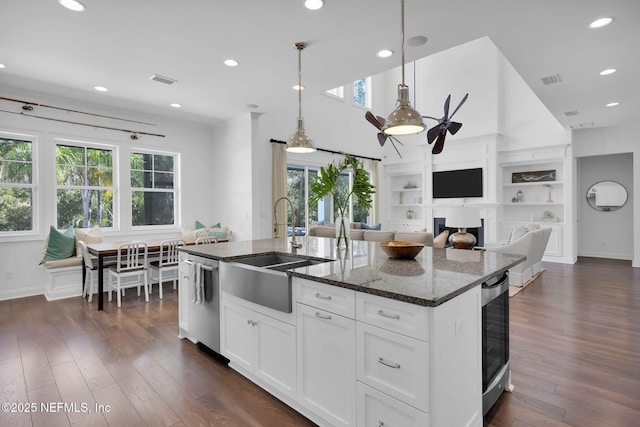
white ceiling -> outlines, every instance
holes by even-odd
[[[88,9],[79,13],[62,8],[55,0],[0,0],[0,62],[7,66],[0,70],[0,88],[22,88],[89,102],[208,123],[212,123],[250,111],[267,111],[283,104],[296,104],[297,94],[290,88],[297,82],[297,53],[293,45],[300,40],[309,45],[302,53],[304,97],[400,65],[400,0],[326,0],[324,8],[314,12],[304,8],[302,0],[82,0]],[[406,38],[421,35],[428,37],[427,45],[407,48],[407,62],[488,35],[556,118],[564,127],[621,125],[640,122],[640,0],[406,0]],[[602,16],[614,16],[614,24],[594,30],[588,28],[589,23]],[[179,80],[171,86],[149,80],[153,73]],[[545,87],[540,78],[558,73],[563,82]],[[397,54],[387,59],[376,58],[376,52],[382,48],[391,48]],[[232,69],[222,64],[224,59],[237,58],[241,65]],[[598,73],[609,67],[619,71],[603,78]],[[94,91],[96,84],[110,88],[106,94]],[[179,111],[168,106],[173,101],[184,105]],[[579,115],[568,117],[563,113],[576,110]],[[615,100],[621,104],[616,107],[604,107]],[[247,104],[259,105],[256,109],[248,109]]]

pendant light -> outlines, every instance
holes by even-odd
[[[299,42],[294,45],[298,51],[298,104],[299,108],[298,113],[298,122],[296,131],[287,141],[286,151],[296,153],[310,153],[316,151],[316,149],[310,137],[305,134],[302,114],[301,101],[302,90],[301,77],[301,52],[305,47],[305,43]]]
[[[426,127],[419,112],[412,108],[409,101],[409,89],[405,82],[405,60],[404,7],[405,1],[401,0],[401,32],[402,52],[401,56],[402,66],[402,83],[398,85],[398,93],[397,108],[388,116],[382,129],[382,132],[387,135],[405,135],[418,133],[424,131]]]

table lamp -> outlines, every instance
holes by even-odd
[[[449,238],[449,243],[456,249],[470,249],[474,247],[476,243],[476,239],[474,235],[466,232],[467,228],[481,227],[481,221],[479,209],[466,207],[458,207],[456,208],[450,208],[446,210],[445,227],[458,228],[458,232],[452,234]]]

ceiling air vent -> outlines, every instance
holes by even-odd
[[[573,129],[577,129],[593,127],[595,126],[595,123],[593,122],[586,122],[578,124],[569,126]]]
[[[155,74],[151,76],[150,79],[158,82],[170,85],[177,82],[177,80],[159,75]]]
[[[562,82],[562,77],[558,74],[553,74],[555,75],[548,76],[541,78],[542,83],[545,85],[550,85]]]
[[[576,110],[574,110],[570,111],[564,112],[565,117],[569,117],[576,116],[580,113]]]

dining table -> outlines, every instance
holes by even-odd
[[[159,253],[162,242],[169,240],[173,240],[176,238],[156,238],[152,239],[139,239],[127,241],[90,243],[87,243],[87,248],[90,254],[97,257],[98,285],[98,311],[104,310],[104,279],[103,270],[108,265],[105,261],[109,259],[114,259],[114,264],[118,253],[119,246],[123,244],[135,241],[143,242],[147,244],[147,250],[148,254],[154,254]],[[191,245],[195,244],[195,240],[187,240],[183,239],[187,245]],[[83,284],[86,277],[86,270],[83,268]]]

